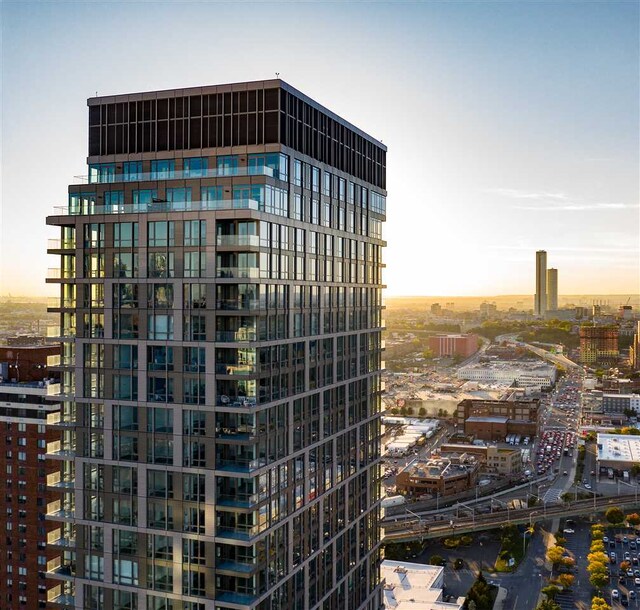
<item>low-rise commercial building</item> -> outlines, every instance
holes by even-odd
[[[465,399],[458,404],[457,413],[458,430],[463,431],[465,435],[488,441],[504,440],[508,435],[513,434],[532,437],[537,434],[539,400],[499,400]]]
[[[440,446],[440,453],[443,457],[450,453],[466,453],[472,455],[478,459],[481,465],[481,468],[487,472],[505,475],[513,475],[520,474],[523,470],[523,465],[522,450],[515,448],[510,448],[500,447],[496,445],[469,445],[449,443],[445,443]]]
[[[456,374],[459,379],[475,381],[487,384],[512,385],[529,388],[544,389],[552,387],[556,380],[557,374],[556,367],[539,361],[516,362],[492,361],[461,367]]]
[[[605,472],[612,476],[619,476],[630,472],[634,465],[640,464],[640,436],[598,433],[597,436],[597,461],[598,471],[601,477]]]
[[[446,457],[436,457],[426,460],[415,460],[396,476],[396,488],[398,492],[415,497],[426,495],[434,497],[442,497],[456,494],[475,486],[480,466],[479,460],[470,454],[465,453],[458,455],[453,455]]]
[[[633,411],[637,414],[640,410],[640,394],[624,394],[606,393],[602,395],[602,405],[604,413],[625,413]]]
[[[428,344],[430,349],[436,357],[449,357],[458,356],[466,358],[470,356],[478,350],[478,336],[474,334],[440,334],[428,338]]]
[[[388,560],[384,560],[381,564],[381,576],[385,583],[384,590],[384,609],[389,610],[462,610],[465,598],[461,596],[454,601],[445,602],[443,594],[444,584],[444,567],[429,565]]]

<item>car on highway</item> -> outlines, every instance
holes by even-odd
[[[570,528],[565,528],[563,531],[563,533],[568,534],[574,534],[575,532],[575,530]]]
[[[612,600],[613,599],[618,600],[620,597],[619,591],[617,589],[613,589],[611,593]]]

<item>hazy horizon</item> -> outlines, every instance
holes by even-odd
[[[59,236],[44,221],[54,205],[64,204],[74,175],[87,174],[87,97],[102,95],[274,78],[276,71],[288,83],[388,145],[387,180],[388,188],[384,282],[387,296],[534,294],[535,250],[547,249],[549,267],[558,268],[560,294],[640,293],[640,149],[639,4],[627,2],[514,2],[330,3],[269,3],[165,2],[159,3],[79,2],[4,2],[2,9],[2,213],[0,217],[0,290],[5,293],[55,294],[55,286],[45,287],[46,269],[59,263],[46,253],[46,238]],[[100,43],[96,45],[96,23],[100,23]]]

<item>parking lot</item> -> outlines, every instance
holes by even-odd
[[[640,608],[638,597],[640,593],[640,538],[632,528],[607,528],[607,538],[605,542],[606,551],[610,558],[610,582],[604,592],[605,598],[612,608],[621,608],[625,607]],[[620,564],[623,560],[631,562],[631,568],[625,574],[620,568]]]

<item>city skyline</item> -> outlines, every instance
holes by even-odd
[[[0,294],[46,295],[44,280],[50,261],[41,246],[51,234],[40,220],[56,205],[65,204],[66,186],[81,170],[87,131],[85,99],[91,96],[172,88],[210,83],[273,78],[274,72],[339,115],[353,117],[356,125],[391,147],[388,171],[391,213],[385,233],[387,267],[384,277],[388,296],[534,294],[532,252],[541,248],[554,253],[554,265],[562,270],[562,294],[640,293],[638,226],[638,7],[636,3],[573,3],[569,5],[516,2],[469,5],[413,4],[368,5],[366,13],[354,5],[338,4],[319,12],[315,3],[288,7],[267,30],[259,25],[274,14],[269,4],[239,5],[164,3],[150,14],[143,3],[128,6],[100,3],[57,5],[42,3],[5,3],[3,10],[3,168]],[[358,22],[357,33],[332,46],[324,43],[352,22]],[[188,57],[220,58],[219,49],[233,45],[235,51],[222,61],[187,61]],[[91,45],[91,26],[100,16],[102,45]],[[313,18],[315,31],[297,34],[296,23]],[[249,42],[239,48],[233,42],[240,23]],[[39,163],[34,147],[47,159],[55,148],[55,163]],[[416,278],[416,259],[426,271]]]

